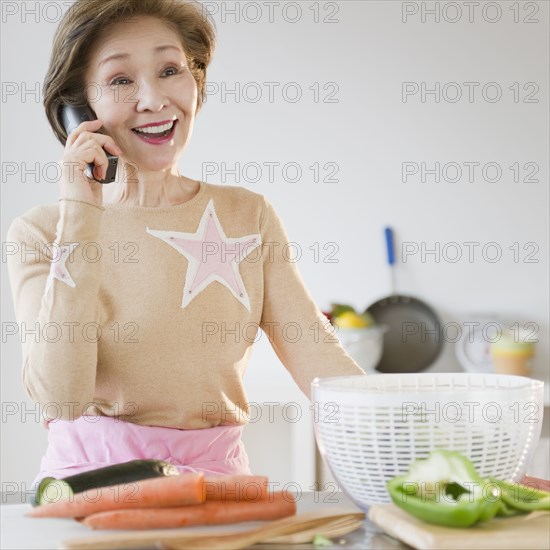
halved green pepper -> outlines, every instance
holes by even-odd
[[[425,459],[417,460],[411,465],[408,473],[391,479],[387,484],[388,491],[394,504],[421,520],[434,524],[451,527],[469,527],[481,521],[487,521],[496,516],[508,517],[536,510],[550,510],[550,493],[540,491],[518,484],[512,484],[492,478],[482,478],[468,458],[455,451],[435,450]]]
[[[500,505],[496,486],[485,490],[485,480],[481,478],[472,463],[458,452],[443,450],[432,451],[428,458],[416,461],[411,465],[408,473],[394,478],[386,484],[392,501],[398,506],[414,516],[427,522],[450,527],[468,527],[480,521],[490,519],[498,513]]]
[[[499,486],[501,500],[509,507],[519,511],[528,512],[542,510],[550,510],[550,493],[535,488],[530,486],[517,483],[513,484],[508,482],[495,479],[491,477],[489,480]]]

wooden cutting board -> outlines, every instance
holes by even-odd
[[[418,520],[392,504],[372,505],[367,517],[389,535],[419,550],[543,550],[550,550],[550,512],[533,512],[529,514],[507,518],[497,518],[470,528],[450,528],[433,525]]]

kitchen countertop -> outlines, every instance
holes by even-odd
[[[31,518],[25,517],[24,513],[33,507],[28,503],[18,504],[1,504],[1,549],[6,550],[23,549],[27,550],[36,549],[53,550],[59,548],[62,540],[88,536],[95,534],[121,533],[125,531],[92,531],[87,527],[71,519],[59,519]],[[352,533],[334,539],[332,546],[322,547],[327,550],[347,548],[361,550],[372,549],[379,550],[404,549],[409,547],[386,535],[366,519],[362,527]],[[342,492],[303,492],[297,499],[298,513],[319,509],[332,508],[349,511],[362,511]],[[231,525],[213,526],[206,529],[213,531],[243,530],[261,525],[261,521]],[[259,544],[255,546],[272,550],[289,549],[289,545]],[[315,548],[312,544],[296,547],[302,549]],[[187,528],[186,532],[195,529],[205,530],[204,526],[199,528]]]
[[[126,532],[121,530],[108,530],[94,531],[71,519],[25,518],[24,513],[32,508],[30,501],[32,493],[8,495],[0,492],[1,516],[0,549],[5,550],[23,549],[28,550],[40,549],[45,550],[55,550],[61,547],[60,543],[65,539]],[[384,533],[366,518],[361,528],[349,534],[333,539],[334,545],[322,547],[329,550],[347,548],[360,550],[390,550],[411,548]],[[319,510],[332,509],[336,511],[361,511],[344,492],[319,492],[304,492],[296,496],[297,513]],[[203,527],[189,527],[181,530],[187,532],[195,530],[207,530],[212,533],[245,530],[262,525],[264,522],[248,522],[238,524]],[[522,482],[546,491],[550,491],[550,481],[525,476]],[[254,547],[272,550],[288,550],[289,545],[267,544],[259,544]],[[315,548],[312,544],[305,544],[295,547],[305,550]]]

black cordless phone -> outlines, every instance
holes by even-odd
[[[62,121],[65,129],[68,134],[78,127],[83,121],[97,120],[96,115],[88,105],[81,106],[69,105],[62,105],[61,112]],[[93,179],[99,183],[104,184],[112,183],[115,179],[118,165],[118,157],[112,155],[105,150],[108,160],[108,165],[105,180],[97,180],[93,174],[94,163],[89,163],[86,172],[88,178]]]

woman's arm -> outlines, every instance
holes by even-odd
[[[30,229],[34,224],[40,226],[39,214],[29,224],[22,218],[15,218],[8,231],[7,240],[17,252],[7,256],[10,281],[23,354],[23,383],[27,395],[41,406],[43,418],[71,420],[82,416],[83,408],[92,401],[94,394],[98,351],[97,330],[99,319],[98,293],[102,274],[102,254],[97,258],[99,235],[104,208],[83,201],[60,199],[55,243],[45,243]]]
[[[288,257],[292,247],[284,247],[289,241],[285,228],[271,203],[264,197],[265,204],[261,223],[262,247],[262,258],[264,274],[264,299],[262,316],[260,326],[267,335],[275,352],[305,395],[311,400],[311,391],[310,384],[315,377],[322,377],[366,374],[343,348],[329,322],[315,303],[305,285],[295,262]]]

